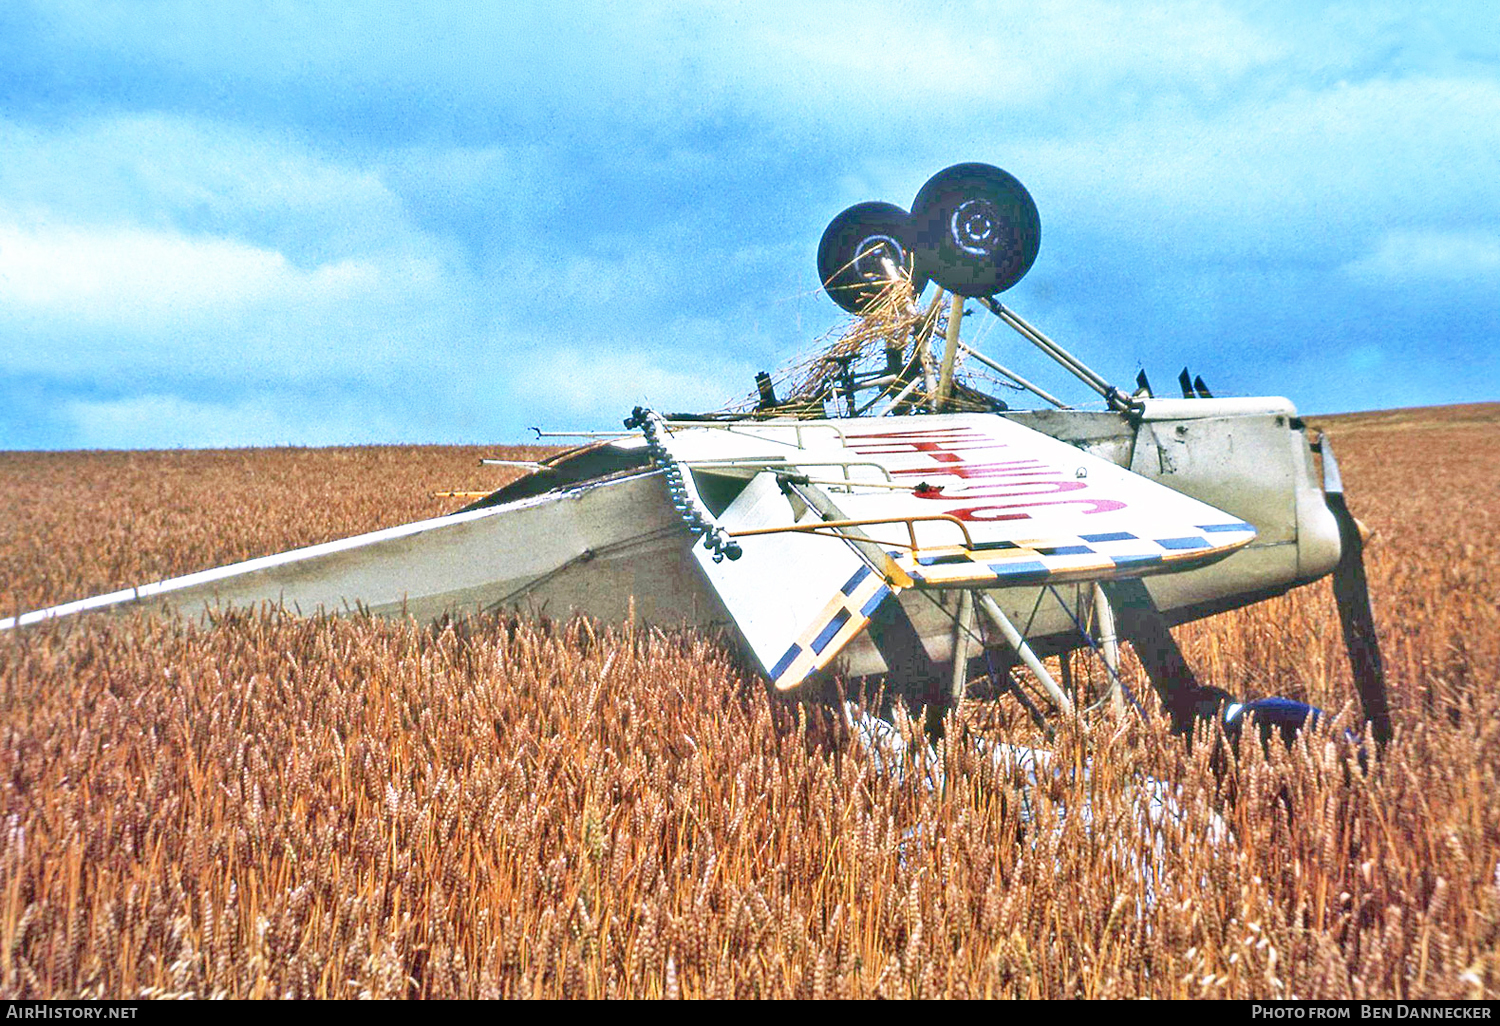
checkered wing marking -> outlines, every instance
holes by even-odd
[[[828,602],[771,669],[770,675],[778,691],[787,691],[800,687],[814,674],[829,665],[844,647],[865,628],[878,606],[896,591],[883,577],[862,566]]]

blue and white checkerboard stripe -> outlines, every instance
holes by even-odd
[[[1169,529],[1147,536],[1120,531],[976,545],[972,548],[931,549],[899,555],[895,561],[919,587],[1021,586],[1064,581],[1131,577],[1208,561],[1248,544],[1257,534],[1253,526],[1240,520]]]
[[[830,663],[850,640],[864,630],[877,607],[895,592],[882,576],[862,564],[769,671],[778,690],[789,690],[805,683],[807,679]]]

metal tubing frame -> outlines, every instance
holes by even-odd
[[[993,313],[1034,345],[1077,376],[1102,396],[1107,395],[1110,387],[1108,383],[1079,360],[1003,304],[992,298],[981,300]]]
[[[1140,408],[1127,395],[1108,382],[1055,342],[991,296],[980,298],[980,302],[996,316],[1051,358],[1073,374],[1104,398],[1111,408],[1123,412]]]
[[[1011,380],[1016,384],[1030,391],[1042,399],[1060,409],[1070,409],[1071,407],[1033,383],[994,361],[967,344],[960,341],[959,345],[968,354],[981,363]]]
[[[912,491],[921,485],[896,484],[892,482],[860,481],[849,479],[821,479],[778,469],[770,469],[770,472],[781,478],[797,483],[842,489],[847,492],[854,488],[872,488],[908,492]]]
[[[1111,709],[1117,718],[1125,713],[1123,690],[1119,674],[1119,655],[1118,638],[1112,608],[1101,584],[1095,581],[1092,588],[1101,656],[1105,664],[1110,680],[1108,695]]]
[[[806,449],[802,436],[802,430],[820,429],[833,431],[838,437],[840,446],[847,447],[847,438],[842,428],[830,422],[808,424],[796,420],[783,423],[763,421],[752,421],[727,423],[707,421],[685,421],[663,418],[662,422],[667,428],[669,433],[680,430],[704,429],[721,430],[779,444],[793,445],[778,439],[768,438],[742,430],[747,426],[775,429],[792,429],[797,439],[794,448]]]
[[[948,402],[952,389],[954,371],[964,310],[964,297],[955,293],[952,297],[946,326],[945,337],[946,345],[941,364],[937,393],[933,409],[940,412]]]
[[[934,378],[930,341],[931,323],[935,317],[945,293],[940,286],[936,292],[922,324],[921,334],[918,342],[916,355],[920,364],[925,392],[930,401],[936,394],[937,382]]]
[[[1065,715],[1071,716],[1075,713],[1073,703],[1057,684],[1049,672],[1020,633],[991,596],[981,590],[978,594],[980,607],[1017,654],[1038,679],[1054,705]]]
[[[890,471],[877,461],[863,460],[809,460],[793,462],[789,461],[756,459],[744,457],[678,461],[691,469],[761,469],[779,473],[788,472],[790,467],[839,467],[844,469],[844,483],[860,484],[849,478],[848,467],[874,467],[882,473],[886,483],[894,484]]]
[[[891,402],[891,410],[899,406],[902,401],[906,399],[917,386],[923,384],[923,378],[919,376],[912,378],[914,379],[894,397]],[[887,416],[891,415],[888,409],[883,415]]]
[[[972,590],[966,589],[960,592],[959,606],[955,623],[953,669],[951,688],[951,701],[954,707],[965,697],[967,682],[967,666],[969,654],[969,642],[973,627],[974,613],[974,596]]]
[[[783,445],[801,450],[806,448],[802,436],[802,430],[824,429],[833,431],[837,436],[842,447],[847,447],[847,438],[842,428],[832,423],[807,424],[800,421],[791,421],[783,423],[750,420],[728,423],[708,421],[686,421],[661,418],[669,433],[679,430],[700,429],[720,430],[740,434],[762,441]],[[537,438],[592,438],[614,440],[643,436],[640,431],[601,432],[597,431],[553,431],[545,432],[536,427],[531,427]],[[796,443],[752,433],[742,429],[747,426],[775,429],[791,429],[796,435]]]

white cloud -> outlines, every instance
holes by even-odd
[[[432,338],[456,334],[468,315],[444,263],[414,254],[377,252],[301,267],[282,253],[229,238],[194,236],[172,231],[53,225],[38,227],[0,223],[0,332],[26,343],[0,347],[0,372],[43,374],[75,380],[161,377],[209,382],[352,380],[379,381],[426,371],[433,361]]]
[[[138,3],[56,3],[49,19],[54,34],[99,61],[118,56],[221,88],[226,81],[248,98],[291,97],[291,116],[353,108],[369,113],[369,97],[391,101],[395,110],[438,105],[463,120],[503,111],[506,118],[555,127],[560,114],[573,126],[623,121],[649,135],[715,122],[723,114],[752,115],[766,125],[841,129],[964,124],[975,112],[1028,109],[1056,118],[1061,103],[1120,106],[1164,86],[1212,95],[1292,51],[1300,41],[1258,24],[1231,4],[1212,2],[1140,5],[1088,0],[985,0],[917,6],[854,0],[813,4],[639,2],[631,5],[518,3],[487,5],[386,0],[376,13],[342,3],[303,3],[249,16],[234,7],[210,10],[190,3],[159,3],[145,16]]]
[[[199,445],[228,417],[270,441],[283,426],[325,439],[318,424],[404,425],[346,417],[337,396],[398,382],[419,429],[511,432],[532,421],[611,422],[641,400],[665,408],[711,408],[749,386],[753,359],[777,363],[835,314],[809,281],[818,231],[841,204],[878,197],[903,204],[930,173],[955,160],[990,159],[1017,174],[1036,195],[1045,225],[1043,257],[1022,289],[1064,336],[1114,338],[1101,310],[1158,311],[1141,336],[1237,338],[1236,298],[1252,293],[1286,338],[1318,330],[1299,284],[1332,282],[1346,295],[1367,296],[1360,283],[1493,280],[1494,238],[1472,226],[1500,224],[1500,88],[1492,64],[1441,57],[1457,43],[1482,52],[1493,18],[1425,34],[1396,7],[1299,9],[1228,2],[1132,5],[1091,0],[975,1],[922,7],[862,2],[804,5],[646,3],[590,9],[429,3],[275,5],[257,15],[188,3],[58,2],[16,51],[37,55],[0,122],[0,377],[47,380],[58,396],[140,390],[139,405],[77,400],[69,409],[94,443],[154,417]],[[267,400],[231,399],[275,384],[301,389],[305,412]]]
[[[331,160],[295,138],[191,117],[127,114],[66,120],[42,129],[0,119],[0,331],[11,343],[0,347],[0,374],[38,374],[75,381],[189,379],[239,387],[248,382],[381,381],[431,376],[434,338],[462,347],[472,339],[474,290],[458,246],[414,223],[401,199],[372,167]]]
[[[862,2],[812,5],[777,18],[721,19],[709,29],[731,66],[749,64],[759,72],[755,81],[771,84],[765,112],[787,111],[785,100],[801,101],[791,110],[800,116],[812,109],[830,121],[871,123],[893,116],[904,122],[925,120],[950,123],[974,112],[1045,108],[1061,101],[1108,93],[1114,107],[1122,83],[1149,81],[1156,90],[1164,86],[1215,91],[1286,53],[1287,45],[1218,3],[1181,4],[1168,7],[1060,0],[1056,2],[950,4],[938,11],[923,7],[885,7]]]
[[[1439,231],[1400,230],[1387,233],[1371,251],[1344,266],[1345,272],[1362,283],[1393,287],[1438,284],[1495,288],[1500,282],[1500,234],[1487,230]]]
[[[1495,219],[1500,210],[1500,82],[1419,77],[1289,91],[1269,103],[1243,102],[1211,114],[1186,110],[1164,111],[1105,132],[1042,139],[1024,149],[1029,167],[1015,172],[1045,190],[1044,218],[1104,229],[1124,237],[1169,238],[1179,252],[1241,256],[1266,245],[1296,248],[1256,255],[1297,260],[1349,246],[1351,236],[1397,222]]]
[[[123,113],[70,119],[43,128],[0,118],[0,217],[22,224],[59,222],[224,235],[285,250],[293,261],[321,260],[408,242],[411,230],[400,200],[372,170],[330,158],[296,135],[178,114]]]
[[[345,260],[304,269],[293,266],[283,254],[230,239],[126,228],[32,227],[0,224],[0,302],[17,312],[53,321],[144,332],[219,325],[258,304],[275,303],[284,307],[343,302],[380,287],[380,270],[369,261]]]

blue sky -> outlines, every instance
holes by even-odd
[[[1123,385],[1143,366],[1163,392],[1186,363],[1221,394],[1287,394],[1307,413],[1500,399],[1500,16],[1477,2],[1414,15],[1410,5],[1052,3],[578,4],[54,2],[0,4],[0,449],[525,440],[527,425],[613,426],[639,401],[674,410],[717,408],[841,319],[817,287],[814,251],[829,218],[866,198],[906,205],[929,174],[959,160],[997,163],[1026,182],[1043,215],[1042,253],[1005,302]],[[977,322],[970,329],[986,350],[1079,401],[1090,396]]]

